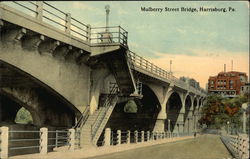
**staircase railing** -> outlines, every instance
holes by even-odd
[[[104,109],[99,112],[96,119],[95,120],[91,126],[91,131],[92,141],[96,135],[96,134],[98,130],[98,129],[102,123],[110,107],[108,106],[114,107],[114,105],[111,105],[112,102],[114,98],[115,95],[116,97],[116,93],[118,89],[117,85],[113,85],[113,86],[110,91],[110,92],[106,98],[106,99],[102,107],[104,107]]]
[[[87,107],[82,114],[75,126],[73,127],[74,129],[79,128],[87,121],[89,115],[90,109],[91,108]]]

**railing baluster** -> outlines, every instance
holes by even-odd
[[[42,21],[43,13],[43,1],[36,1],[36,19],[40,21]]]
[[[66,21],[65,27],[66,25],[65,32],[69,34],[70,34],[71,28],[71,14],[69,13],[66,14],[65,23]]]

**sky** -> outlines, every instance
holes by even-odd
[[[110,25],[115,26],[121,25],[128,33],[128,44],[130,50],[144,57],[158,66],[168,71],[170,68],[170,60],[172,60],[172,71],[175,77],[179,77],[184,76],[196,79],[200,84],[205,89],[209,76],[213,76],[224,70],[224,64],[226,64],[226,71],[232,71],[231,62],[233,59],[233,71],[246,72],[249,77],[249,6],[248,2],[238,1],[229,2],[221,1],[222,2],[214,1],[207,2],[197,1],[190,2],[184,1],[173,1],[175,2],[159,1],[155,2],[151,1],[106,1],[76,1],[68,2],[52,1],[47,2],[62,10],[71,14],[71,16],[86,24],[89,24],[94,27],[105,26],[105,5],[110,5]],[[164,8],[166,7],[171,8],[190,7],[194,8],[207,7],[227,8],[230,7],[236,10],[233,12],[165,12],[145,12],[141,11],[141,7]]]

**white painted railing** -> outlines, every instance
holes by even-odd
[[[140,143],[154,141],[158,140],[169,139],[180,137],[189,136],[193,136],[193,134],[189,133],[179,133],[165,132],[145,131],[140,131],[134,130],[136,131],[124,130],[119,130],[113,131],[109,128],[106,128],[103,132],[97,143],[97,146],[104,146],[117,145],[135,143],[133,144]]]
[[[68,146],[69,151],[73,151],[76,148],[78,148],[79,142],[79,132],[76,132],[75,129],[59,130],[51,131],[47,129],[49,128],[42,128],[39,130],[11,130],[10,131],[8,127],[0,127],[0,158],[8,158],[9,154],[10,154],[14,151],[25,151],[30,153],[31,152],[39,152],[42,154],[46,154],[48,151],[48,149],[55,148],[63,146]],[[26,151],[29,150],[31,151]]]
[[[180,87],[188,89],[192,91],[192,92],[196,92],[206,94],[206,91],[201,88],[196,88],[179,79],[174,76],[173,75],[172,73],[165,70],[155,65],[142,57],[131,51],[128,51],[128,58],[130,62],[130,64],[134,69],[139,68],[150,73],[151,74],[167,80],[171,80],[176,85],[180,86]]]
[[[224,135],[220,137],[225,145],[234,156],[235,157],[238,159],[248,159],[249,157],[249,136],[248,136],[245,134],[241,134],[237,135]]]

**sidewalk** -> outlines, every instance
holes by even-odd
[[[152,141],[140,143],[134,144],[136,143],[128,144],[123,144],[116,146],[111,146],[95,147],[91,147],[80,149],[70,152],[69,150],[54,152],[50,152],[47,154],[41,155],[43,154],[34,154],[15,156],[9,157],[9,159],[80,159],[97,156],[114,153],[139,148],[155,145],[161,144],[168,143],[185,140],[195,138],[192,136],[188,136],[186,137],[178,137],[170,139],[163,139],[155,141],[156,140]]]

